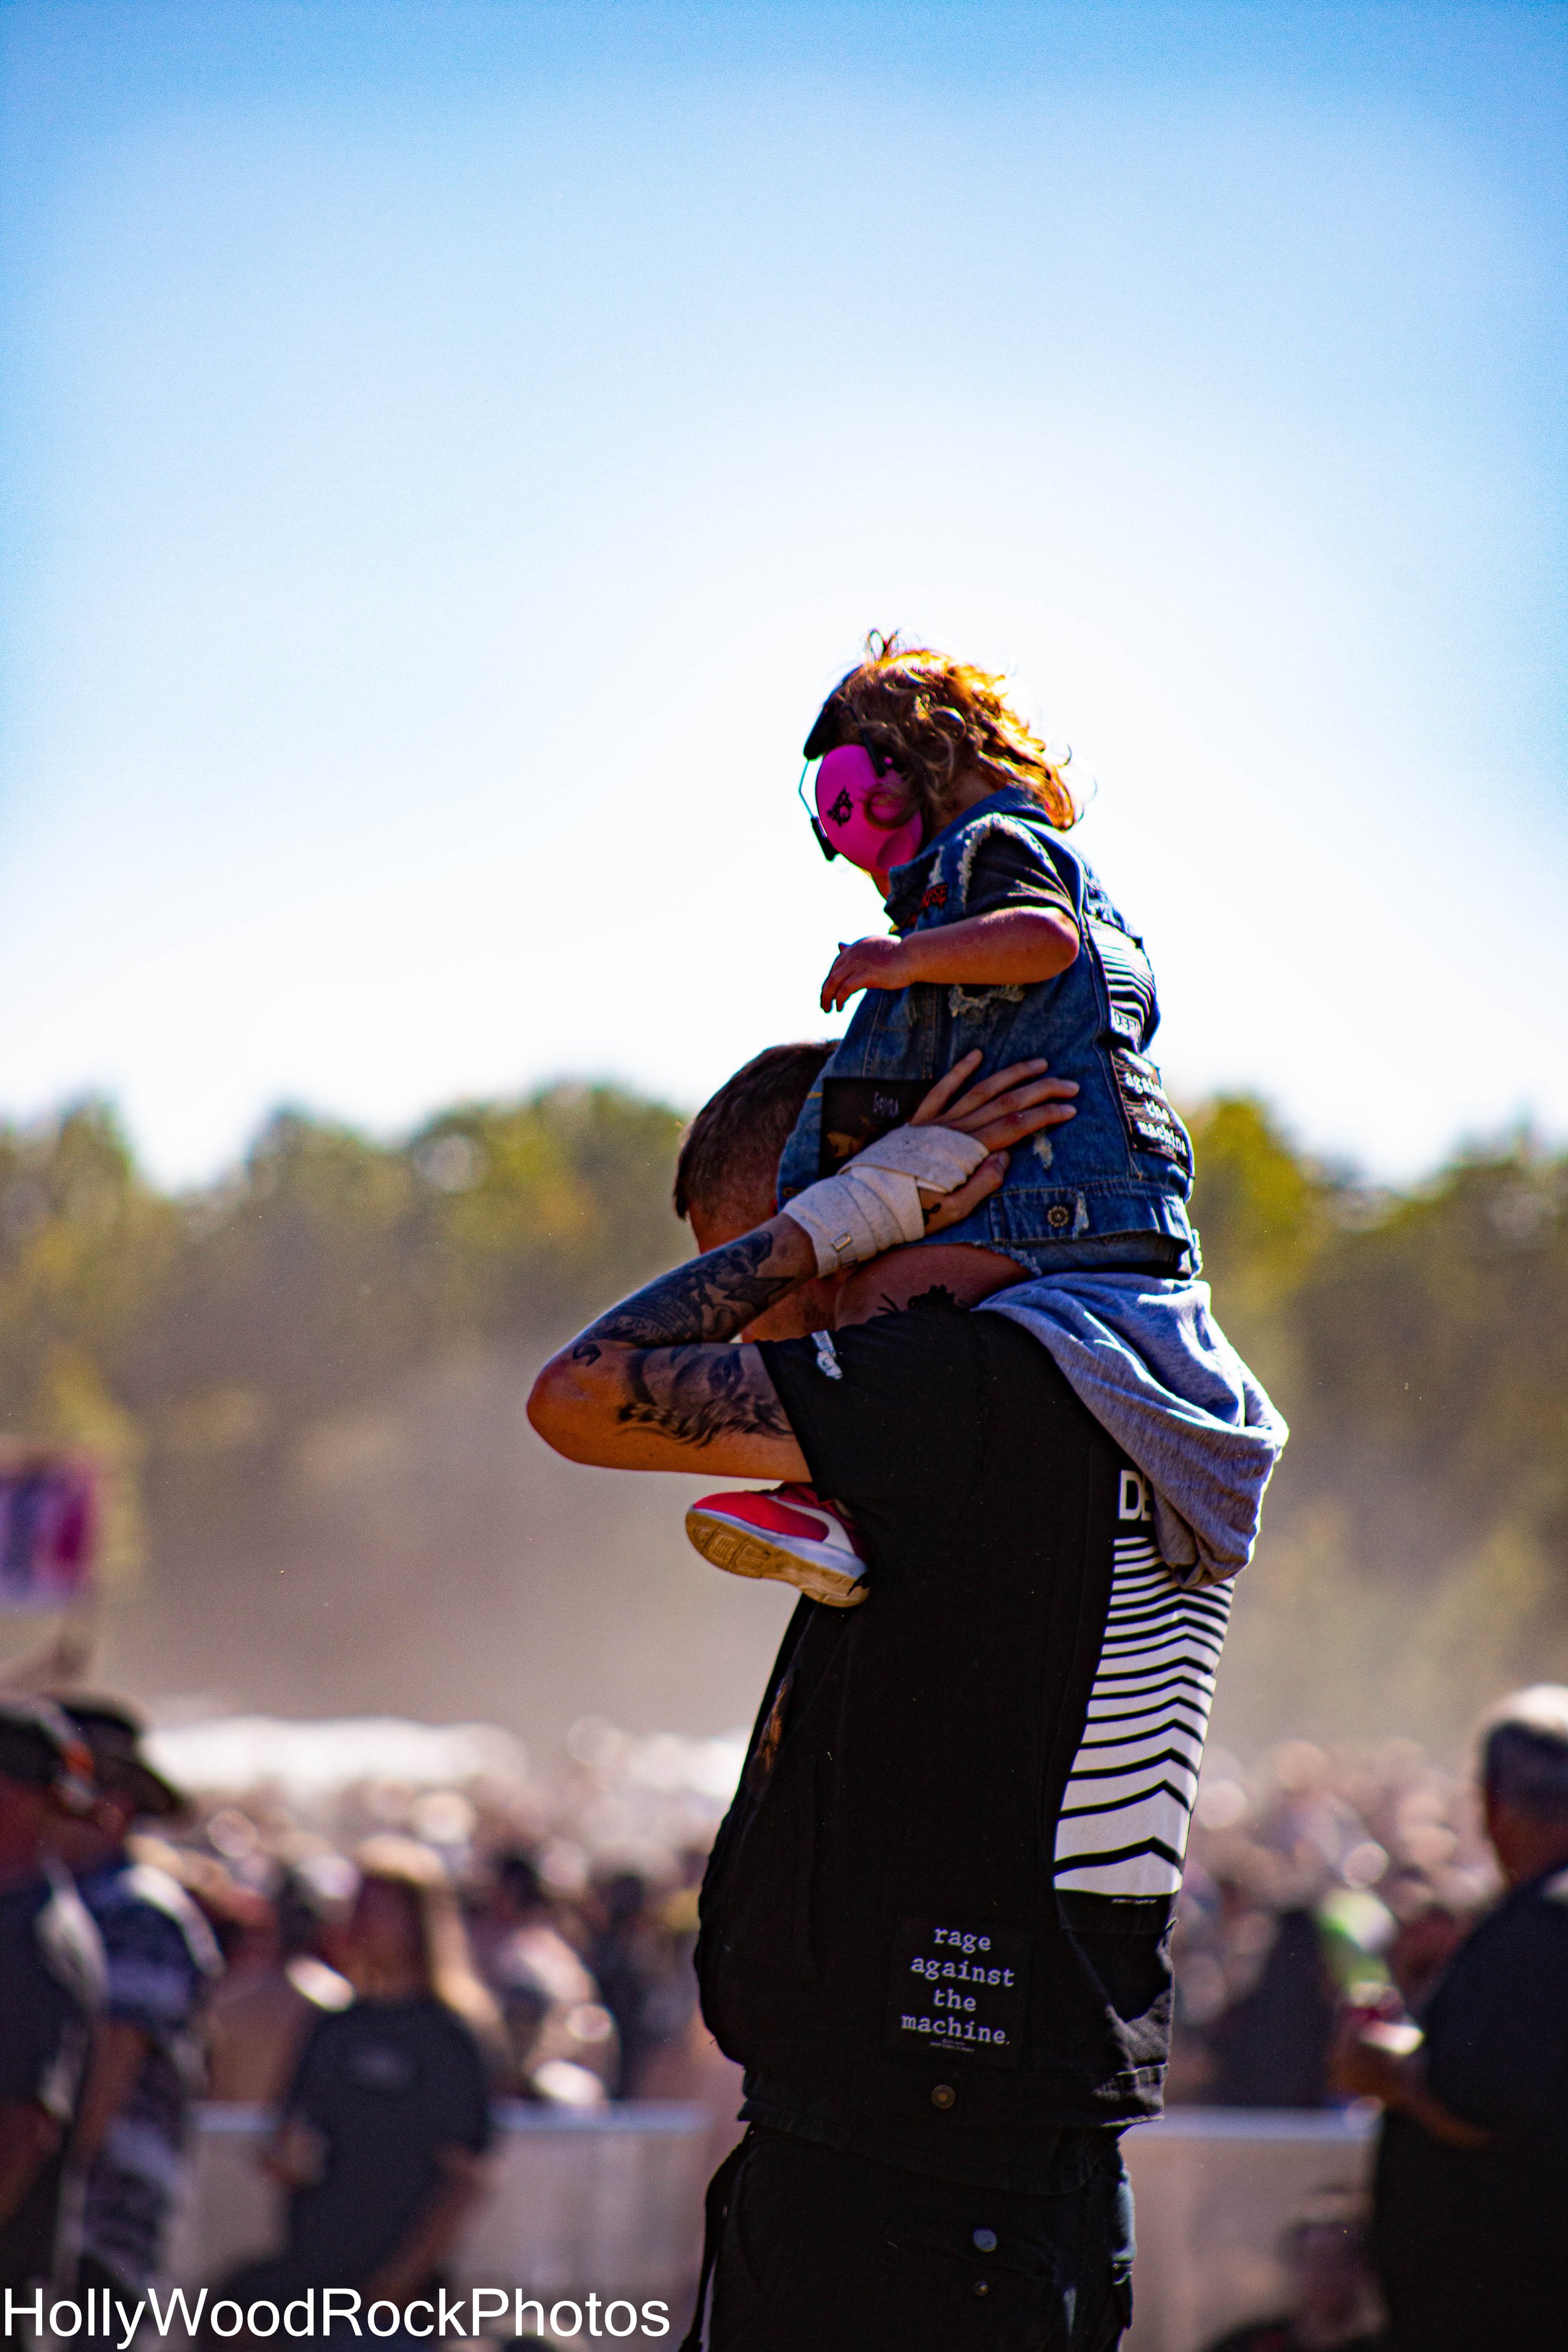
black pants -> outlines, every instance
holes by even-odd
[[[1120,2155],[1112,2152],[1081,2188],[1048,2198],[970,2188],[830,2149],[790,2135],[754,2127],[740,2151],[716,2251],[708,2352],[1113,2352],[1131,2316],[1131,2200]]]

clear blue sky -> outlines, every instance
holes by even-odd
[[[567,1073],[613,1074],[689,1105],[758,1045],[824,1030],[815,994],[837,940],[878,926],[868,884],[819,860],[793,797],[805,726],[868,625],[899,625],[1017,675],[1097,792],[1082,840],[1156,954],[1173,1087],[1261,1088],[1310,1142],[1398,1177],[1524,1111],[1568,1130],[1568,828],[1563,787],[1565,11],[1562,6],[884,5],[574,5],[12,0],[4,8],[4,186],[0,1110],[29,1114],[89,1087],[109,1091],[161,1176],[208,1173],[284,1098],[393,1129],[436,1103]]]

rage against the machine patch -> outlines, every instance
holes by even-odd
[[[961,2056],[995,2066],[1016,2067],[1022,2060],[1032,1936],[1026,1931],[993,1927],[976,1927],[926,1918],[902,1917],[896,1924],[886,2039],[890,2046],[947,2056]]]

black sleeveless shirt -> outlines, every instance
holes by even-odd
[[[763,1354],[819,1492],[844,1501],[871,1551],[870,1600],[847,1612],[802,1601],[788,1628],[704,1883],[698,1960],[704,2016],[722,2049],[746,2067],[747,2116],[813,2138],[947,2177],[1023,2189],[1056,2189],[1082,2142],[1159,2111],[1171,2012],[1169,1932],[1223,1618],[1209,1595],[1184,1593],[1154,1557],[1143,1484],[1036,1340],[1004,1317],[963,1312],[938,1295],[836,1336],[830,1354],[807,1340],[766,1344]]]

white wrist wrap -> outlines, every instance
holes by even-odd
[[[965,1183],[987,1158],[985,1148],[971,1136],[937,1126],[904,1126],[863,1150],[837,1174],[812,1185],[788,1202],[784,1212],[806,1232],[816,1248],[818,1275],[826,1275],[863,1262],[901,1244],[917,1242],[924,1238],[925,1222],[919,1189],[947,1194]]]

